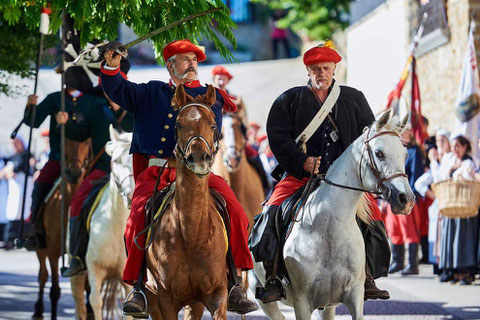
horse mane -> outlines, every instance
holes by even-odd
[[[359,202],[356,212],[356,216],[362,221],[368,225],[371,225],[373,221],[372,216],[372,212],[368,199],[365,194],[363,194]]]

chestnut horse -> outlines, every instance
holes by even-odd
[[[35,250],[40,264],[38,279],[39,283],[39,291],[34,314],[32,318],[37,319],[43,319],[43,313],[44,309],[43,300],[43,294],[48,275],[46,260],[48,258],[50,266],[51,276],[51,287],[50,291],[51,309],[51,319],[57,319],[57,305],[61,292],[59,285],[58,260],[61,255],[61,196],[60,185],[55,184],[54,189],[47,198],[43,210],[42,220],[45,233],[45,240],[46,248]],[[66,139],[65,148],[65,154],[67,166],[66,171],[68,175],[66,186],[64,221],[64,229],[66,234],[68,219],[68,209],[72,196],[82,180],[87,166],[90,153],[90,139],[83,142],[77,142]]]
[[[222,127],[222,134],[223,138],[220,142],[220,147],[215,159],[212,169],[216,174],[221,176],[228,182],[241,204],[245,211],[249,221],[249,233],[253,225],[253,218],[262,211],[262,203],[265,198],[264,190],[260,176],[254,167],[248,163],[245,149],[247,141],[245,132],[246,130],[241,118],[235,114],[227,114],[223,116]]]
[[[165,212],[161,221],[155,226],[152,236],[152,243],[146,254],[147,266],[150,273],[147,285],[150,289],[154,285],[154,293],[147,294],[152,319],[177,319],[179,311],[186,305],[193,304],[195,311],[191,318],[201,318],[203,311],[203,304],[210,312],[213,319],[227,319],[227,267],[226,260],[227,244],[224,224],[209,193],[208,177],[218,144],[218,136],[214,114],[211,108],[216,99],[215,89],[210,85],[205,95],[199,96],[195,99],[185,93],[182,85],[177,88],[174,99],[175,105],[179,107],[176,123],[177,144],[175,150],[175,160],[176,172],[174,198],[170,206]]]

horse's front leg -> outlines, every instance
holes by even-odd
[[[89,300],[92,307],[95,319],[102,319],[102,310],[103,302],[102,295],[101,291],[103,282],[106,276],[106,271],[102,268],[97,266],[92,263],[89,267],[88,272],[88,280],[90,287],[90,295]]]
[[[50,296],[51,304],[51,318],[52,320],[56,320],[57,318],[57,307],[61,294],[61,290],[59,284],[58,261],[59,257],[57,256],[49,256],[49,261],[51,269],[51,286],[49,296]]]
[[[46,263],[46,249],[41,249],[36,251],[39,262],[40,267],[39,268],[38,280],[39,284],[39,288],[38,297],[34,307],[34,315],[31,317],[34,319],[43,319],[44,306],[43,301],[43,295],[46,282],[48,279],[48,273]]]
[[[312,310],[308,301],[306,297],[302,296],[296,296],[293,305],[296,319],[299,320],[311,319],[312,314]]]
[[[87,310],[85,302],[85,296],[84,296],[87,273],[83,272],[70,278],[71,288],[73,298],[75,303],[75,307],[76,319],[82,320],[87,319]]]
[[[186,320],[201,320],[204,312],[204,306],[202,303],[198,302],[185,307],[184,310],[184,315],[183,319]]]
[[[349,310],[353,320],[364,320],[364,316],[363,312],[364,306],[364,285],[358,285],[345,295],[344,302],[343,302]]]
[[[227,304],[228,294],[227,285],[225,284],[217,289],[215,292],[204,301],[205,307],[210,311],[211,315],[214,320],[227,320]]]

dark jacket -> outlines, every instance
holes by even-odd
[[[333,128],[329,120],[325,119],[320,127],[307,143],[307,154],[303,153],[297,146],[295,140],[310,122],[321,107],[313,92],[306,86],[291,88],[279,96],[273,104],[267,120],[267,132],[271,149],[282,168],[297,179],[301,179],[308,174],[303,168],[305,160],[310,156],[322,156],[322,161],[325,165],[327,159],[331,163],[357,138],[362,134],[364,128],[372,123],[375,119],[373,114],[363,94],[359,91],[351,87],[341,86],[340,96],[332,110],[331,114],[340,132],[340,138],[337,142],[337,148],[330,152],[327,146],[330,132]]]

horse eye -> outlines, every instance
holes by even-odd
[[[385,157],[384,153],[381,151],[377,150],[375,153],[375,156],[379,159],[384,159]]]
[[[216,125],[212,125],[211,127],[214,131],[215,129],[216,131],[217,127]]]

